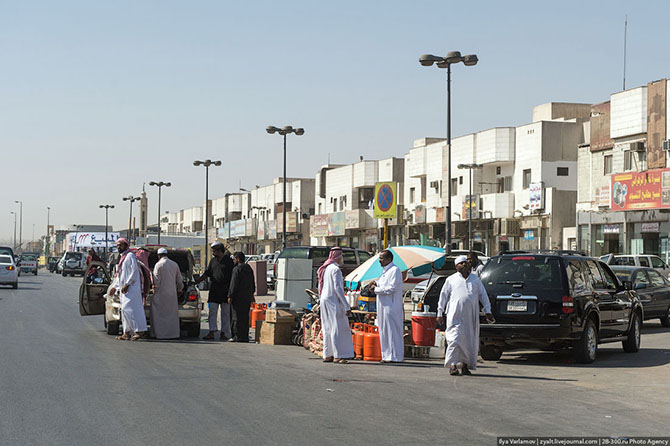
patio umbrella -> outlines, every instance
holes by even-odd
[[[443,248],[430,246],[414,245],[387,248],[394,254],[393,263],[403,271],[411,270],[414,275],[420,275],[430,272],[433,265],[437,268],[441,267],[444,263],[445,259],[445,253]],[[361,265],[345,277],[346,286],[351,289],[355,289],[359,283],[381,277],[383,269],[379,262],[379,254],[376,254]]]

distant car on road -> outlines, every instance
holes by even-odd
[[[5,285],[11,285],[13,289],[18,289],[18,270],[15,263],[13,256],[6,254],[0,254],[0,284]]]
[[[28,273],[33,273],[34,275],[38,275],[38,260],[36,256],[31,254],[22,254],[20,259],[19,266],[21,272]]]
[[[60,259],[59,257],[50,256],[47,260],[47,268],[52,274],[56,271],[58,263]]]
[[[63,258],[62,273],[63,277],[66,277],[69,273],[69,275],[73,276],[77,274],[84,276],[86,272],[86,253],[69,251],[65,253]]]
[[[611,266],[632,266],[653,268],[661,273],[665,278],[670,278],[670,267],[659,256],[647,254],[627,255],[608,254],[600,257],[602,261]]]
[[[611,266],[612,270],[622,282],[628,281],[632,283],[634,289],[640,298],[644,311],[644,320],[659,318],[663,327],[670,327],[670,281],[661,275],[658,271],[651,268],[646,268],[626,266]]]
[[[0,246],[0,255],[10,255],[15,263],[17,260],[12,248],[10,247],[4,246]]]

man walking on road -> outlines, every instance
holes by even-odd
[[[493,321],[490,304],[485,288],[479,277],[471,273],[470,265],[466,256],[462,255],[455,259],[457,272],[447,278],[442,288],[438,304],[438,311],[437,324],[442,325],[442,315],[446,314],[446,334],[447,347],[444,366],[449,366],[449,374],[454,375],[471,375],[470,370],[476,370],[479,342],[479,303],[481,303],[488,320]]]
[[[154,291],[151,300],[151,306],[150,310],[151,320],[151,334],[157,339],[175,339],[180,337],[180,327],[178,309],[178,296],[183,290],[183,279],[178,264],[168,258],[168,249],[161,247],[157,252],[159,259],[155,266],[153,271],[154,279]]]
[[[212,280],[208,298],[209,319],[209,333],[202,339],[209,340],[214,340],[217,329],[217,323],[219,308],[221,311],[221,328],[220,339],[225,341],[232,338],[230,323],[230,306],[227,300],[228,292],[230,285],[233,263],[229,254],[222,243],[217,241],[211,245],[213,257],[210,261],[206,270],[202,276],[195,282],[198,283],[204,280],[208,277]]]
[[[146,319],[143,305],[140,274],[138,263],[134,253],[130,251],[128,241],[124,238],[117,239],[117,247],[118,251],[121,255],[119,262],[115,279],[110,290],[110,294],[114,295],[120,287],[121,316],[123,328],[123,335],[117,337],[116,340],[129,340],[134,341],[140,338],[147,329]]]
[[[249,342],[249,312],[251,304],[254,300],[254,292],[256,291],[254,273],[250,266],[245,263],[245,255],[241,252],[235,252],[233,258],[234,266],[228,294],[228,303],[232,305],[236,315],[236,336],[230,341],[239,342]]]
[[[383,269],[383,273],[378,283],[373,281],[371,289],[377,296],[377,318],[382,358],[381,362],[385,363],[392,362],[402,362],[404,358],[404,312],[402,282],[402,274],[399,268],[393,263],[393,254],[388,250],[382,250],[379,255],[379,261]]]

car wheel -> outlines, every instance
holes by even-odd
[[[18,282],[14,282],[16,283],[12,284],[12,288],[14,289],[18,289]]]
[[[39,275],[38,274],[37,269],[34,273],[35,276]]]
[[[670,327],[670,306],[669,306],[664,316],[660,318],[661,325],[664,327]]]
[[[481,357],[485,360],[492,361],[496,361],[500,359],[503,353],[502,349],[498,348],[494,346],[482,344],[480,347],[480,351]]]
[[[67,277],[67,275],[63,270],[62,275],[63,277]]]
[[[199,337],[200,335],[200,323],[192,323],[194,324],[189,324],[187,327],[187,336],[190,337]]]
[[[574,347],[574,355],[577,362],[586,364],[591,363],[596,359],[598,346],[598,336],[597,329],[593,321],[589,319],[586,322],[581,338],[576,343]]]
[[[639,316],[637,312],[632,314],[632,318],[629,332],[626,341],[622,341],[623,348],[625,352],[630,353],[634,353],[639,351],[640,347],[640,320]]]

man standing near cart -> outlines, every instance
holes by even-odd
[[[479,342],[479,303],[482,304],[487,320],[493,321],[489,299],[484,286],[480,279],[475,274],[471,274],[471,267],[466,256],[462,255],[454,259],[457,271],[446,279],[441,291],[438,306],[437,324],[442,325],[442,317],[446,314],[446,334],[447,347],[444,366],[449,366],[449,374],[454,375],[471,375],[470,370],[476,370]]]
[[[123,328],[123,335],[116,337],[117,340],[129,340],[134,341],[140,339],[142,335],[147,329],[146,317],[144,312],[141,283],[141,274],[138,263],[134,253],[130,250],[128,241],[124,238],[117,239],[117,247],[118,251],[121,255],[117,270],[117,274],[110,290],[110,295],[114,295],[119,288],[120,290],[121,317]]]
[[[378,282],[372,281],[371,291],[376,294],[377,312],[377,318],[382,358],[381,363],[402,362],[404,358],[404,310],[402,285],[403,281],[401,271],[393,262],[393,254],[388,250],[382,250],[379,255],[379,262],[383,269],[383,273]]]
[[[233,266],[233,262],[229,254],[222,243],[217,241],[211,245],[213,257],[210,261],[204,273],[195,283],[199,283],[208,277],[212,280],[208,298],[209,320],[209,333],[202,339],[209,340],[214,340],[218,326],[217,322],[219,310],[221,310],[221,326],[220,339],[224,341],[232,338],[230,323],[230,306],[227,300]]]
[[[254,300],[254,294],[256,290],[255,283],[254,273],[251,267],[245,263],[245,255],[241,252],[234,252],[233,257],[234,267],[232,273],[227,302],[232,306],[236,314],[236,333],[235,337],[229,340],[233,342],[249,342],[249,312],[251,304]]]

